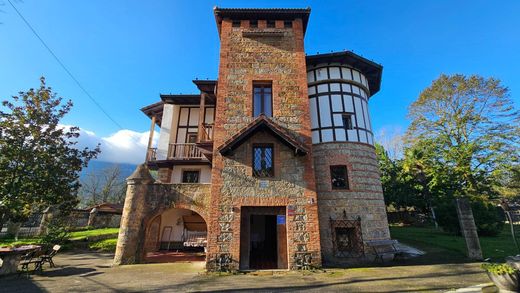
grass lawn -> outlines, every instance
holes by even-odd
[[[94,250],[105,252],[115,252],[117,243],[117,238],[109,238],[111,239],[106,239],[91,243],[89,243],[89,249]]]
[[[88,237],[104,235],[111,234],[117,234],[119,230],[119,228],[101,228],[103,229],[98,229],[79,231],[73,232],[72,231],[69,239],[72,240],[79,240],[84,239]]]
[[[437,230],[433,228],[413,227],[406,227],[392,226],[390,229],[392,238],[396,239],[403,243],[416,247],[428,253],[423,257],[425,261],[439,262],[443,260],[450,260],[454,262],[462,262],[466,260],[466,245],[463,237],[454,235]],[[510,234],[508,224],[501,233],[496,237],[480,237],[480,242],[484,258],[490,258],[494,261],[503,261],[506,256],[519,254]]]
[[[69,240],[81,240],[85,239],[89,237],[98,236],[102,235],[117,234],[120,228],[103,228],[101,229],[96,229],[80,231],[72,232],[70,234]],[[39,242],[39,238],[18,239],[18,242],[11,238],[4,239],[0,239],[0,247],[9,246],[16,246],[30,244],[36,244]],[[117,239],[117,236],[113,238],[113,239]],[[97,242],[102,242],[101,240]],[[106,239],[109,240],[111,239]]]

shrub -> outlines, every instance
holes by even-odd
[[[479,236],[497,236],[502,231],[504,224],[504,216],[501,209],[490,202],[481,199],[471,200],[471,205],[475,222]],[[456,205],[455,201],[449,201],[438,204],[435,210],[438,223],[443,229],[445,231],[456,234],[461,234],[458,218],[456,210]]]
[[[68,239],[70,235],[69,231],[64,219],[59,218],[54,216],[47,224],[46,229],[46,233],[41,237],[40,242],[44,247],[51,247],[56,244],[63,245]]]

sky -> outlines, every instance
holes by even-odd
[[[140,163],[144,158],[150,121],[139,109],[158,101],[160,93],[198,93],[192,79],[216,79],[218,72],[219,41],[212,7],[267,7],[312,8],[305,39],[305,49],[307,54],[349,50],[384,66],[381,90],[370,99],[370,110],[373,126],[378,137],[392,136],[404,132],[409,123],[406,116],[408,107],[426,87],[441,74],[476,74],[500,79],[509,89],[517,108],[520,107],[520,1],[441,0],[431,1],[404,0],[400,1],[267,1],[145,1],[123,0],[116,1],[10,0],[68,69],[117,124],[103,114],[61,67],[12,8],[7,0],[0,0],[0,99],[4,100],[23,90],[39,86],[39,76],[45,76],[48,84],[61,96],[74,102],[74,108],[62,122],[65,125],[76,125],[82,129],[81,145],[102,144],[103,153],[99,159],[113,162]]]

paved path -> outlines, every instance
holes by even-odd
[[[263,272],[235,275],[204,274],[202,262],[167,264],[152,264],[111,267],[112,255],[95,253],[60,253],[55,259],[57,269],[50,269],[46,265],[43,275],[33,275],[29,278],[12,276],[0,278],[0,292],[135,292],[148,291],[171,292],[231,292],[253,290],[264,292],[280,291],[287,292],[413,292],[431,291],[438,292],[489,282],[477,263],[468,264],[414,265],[374,268],[342,269],[330,269],[320,272]]]

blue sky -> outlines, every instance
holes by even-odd
[[[38,77],[44,75],[50,85],[62,96],[73,100],[75,107],[63,124],[79,126],[89,132],[93,139],[113,139],[135,131],[140,140],[149,127],[149,120],[139,111],[140,107],[159,101],[159,93],[191,93],[196,91],[191,79],[217,78],[219,42],[212,9],[214,5],[225,7],[311,7],[312,11],[305,40],[305,49],[308,54],[323,53],[347,49],[384,65],[382,88],[369,102],[374,129],[405,129],[408,124],[406,117],[407,108],[424,88],[442,73],[480,74],[499,78],[509,87],[516,106],[520,107],[520,16],[520,1],[271,1],[117,1],[61,1],[11,0],[63,62],[90,93],[127,132],[123,133],[90,101],[39,42],[5,0],[0,1],[0,97],[4,99],[22,90],[38,86]]]

